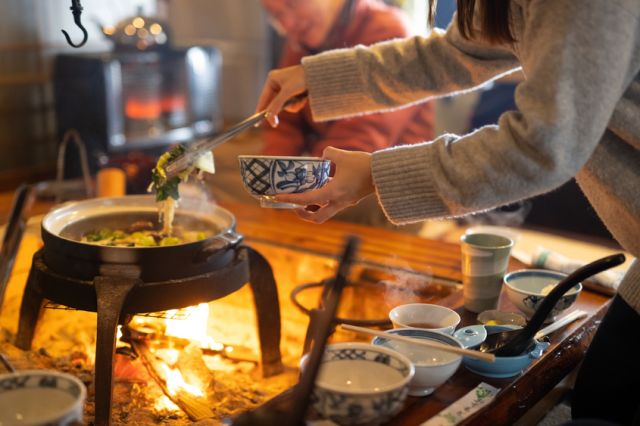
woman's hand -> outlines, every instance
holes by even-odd
[[[324,150],[323,158],[330,160],[335,164],[335,174],[325,186],[319,189],[299,194],[285,194],[276,196],[276,201],[298,204],[306,207],[295,211],[303,219],[318,223],[322,223],[329,219],[341,210],[357,203],[375,190],[371,174],[371,154],[366,152],[348,151],[329,147]]]
[[[285,104],[290,98],[303,93],[307,90],[304,74],[304,69],[301,64],[285,68],[273,70],[269,73],[258,102],[256,112],[267,110],[267,121],[275,128],[278,124],[278,115],[282,109],[285,109]],[[302,109],[307,100],[300,101],[287,105],[286,110],[290,112],[296,112]]]

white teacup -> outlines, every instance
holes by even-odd
[[[453,310],[443,306],[431,304],[417,303],[398,305],[390,311],[389,318],[395,328],[415,328],[441,332],[452,335],[461,320],[460,316]]]

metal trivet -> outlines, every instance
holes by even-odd
[[[174,320],[185,320],[190,317],[191,313],[188,309],[179,309],[175,310],[171,310],[172,312],[167,311],[163,311],[146,313],[139,313],[134,316],[138,317],[153,318],[159,319]],[[79,309],[47,301],[43,308],[46,309],[58,310],[73,311],[78,311]]]
[[[142,266],[135,264],[100,264],[100,274],[91,280],[74,278],[69,275],[73,269],[64,274],[51,269],[44,261],[44,248],[35,253],[22,300],[16,342],[17,347],[24,350],[30,349],[41,310],[48,301],[58,306],[97,312],[97,328],[95,374],[95,424],[101,426],[110,425],[113,372],[113,359],[118,325],[126,325],[134,315],[153,313],[166,310],[183,308],[223,297],[236,291],[248,283],[253,293],[258,327],[258,338],[260,346],[260,365],[264,378],[283,372],[280,348],[280,313],[277,288],[271,267],[266,259],[256,251],[246,246],[239,246],[233,251],[231,260],[223,266],[202,274],[160,282],[143,282],[140,278]]]

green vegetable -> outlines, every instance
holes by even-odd
[[[143,246],[148,247],[157,245],[155,239],[150,235],[146,235],[141,232],[133,232],[128,238],[137,246]]]
[[[113,231],[107,228],[103,228],[98,231],[88,233],[86,236],[87,240],[93,242],[98,241],[105,240],[112,237],[113,233]]]
[[[206,239],[211,235],[204,231],[186,231],[178,230],[177,236],[170,236],[162,237],[158,232],[146,230],[129,233],[122,230],[114,230],[107,228],[89,231],[83,235],[80,241],[94,243],[101,245],[116,247],[145,247],[168,246],[189,243]]]
[[[178,145],[162,155],[159,159],[155,167],[152,171],[152,181],[151,188],[155,188],[156,192],[156,201],[163,201],[170,197],[175,200],[179,200],[179,192],[178,187],[181,181],[186,179],[193,169],[187,170],[177,176],[167,179],[164,169],[165,165],[185,152],[186,148],[182,145]]]
[[[161,239],[159,246],[167,246],[176,245],[181,243],[180,239],[175,237],[166,237]]]

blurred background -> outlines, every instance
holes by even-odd
[[[60,155],[59,150],[64,137],[81,140],[87,151],[87,160],[91,176],[103,167],[120,167],[127,173],[127,192],[143,192],[148,182],[147,172],[159,155],[175,143],[188,142],[213,134],[253,113],[258,95],[268,71],[277,65],[282,41],[270,25],[259,0],[83,0],[82,20],[88,32],[87,44],[78,50],[68,46],[60,30],[67,29],[73,41],[83,38],[69,10],[70,0],[3,0],[3,12],[0,16],[0,191],[13,191],[20,183],[54,179],[58,159],[63,157],[65,178],[75,180],[82,172],[79,150],[70,146]],[[573,182],[549,194],[459,221],[463,224],[489,224],[538,227],[610,240],[610,236]],[[435,101],[435,133],[463,133],[486,124],[495,123],[501,112],[514,108],[513,91],[521,76],[515,75],[472,94]],[[216,149],[216,164],[220,173],[208,178],[213,198],[253,203],[239,187],[236,155],[259,152],[260,137],[258,129]],[[426,0],[388,0],[390,4],[403,8],[411,19],[416,33],[428,34]],[[455,1],[442,0],[437,7],[436,26],[446,28],[455,10]]]

